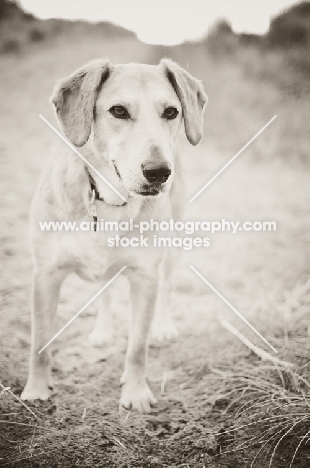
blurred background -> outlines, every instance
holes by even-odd
[[[211,236],[211,247],[184,252],[173,278],[172,310],[181,336],[174,342],[160,346],[153,344],[150,351],[150,381],[161,404],[152,419],[131,415],[128,423],[119,425],[117,409],[118,387],[126,345],[128,289],[122,277],[115,286],[114,313],[117,319],[115,347],[107,360],[103,350],[91,348],[86,341],[94,322],[94,311],[89,309],[60,336],[55,346],[54,378],[58,393],[49,404],[34,403],[32,407],[39,414],[42,426],[49,424],[60,431],[54,438],[36,433],[36,452],[30,452],[32,432],[17,425],[0,427],[4,436],[2,461],[15,461],[17,466],[27,466],[32,453],[36,453],[38,466],[74,466],[66,463],[79,460],[80,466],[200,467],[234,441],[214,434],[238,420],[241,398],[261,401],[263,414],[267,404],[270,411],[282,411],[273,402],[285,394],[301,420],[309,401],[309,367],[310,283],[309,279],[310,133],[310,2],[274,0],[268,2],[180,0],[176,2],[108,1],[19,1],[0,0],[0,170],[1,189],[0,203],[3,220],[1,226],[1,276],[0,379],[18,395],[26,381],[30,339],[30,291],[32,264],[28,235],[28,219],[31,200],[42,169],[57,136],[38,118],[40,112],[57,127],[53,111],[48,101],[56,80],[71,73],[87,61],[97,57],[108,57],[115,63],[138,62],[156,64],[164,57],[170,57],[203,82],[209,101],[205,115],[205,134],[200,146],[192,148],[182,133],[179,148],[185,169],[185,184],[189,199],[277,113],[277,118],[238,158],[235,162],[192,203],[185,206],[186,219],[247,221],[272,220],[277,222],[277,232],[221,233]],[[192,264],[279,349],[279,358],[294,363],[294,375],[281,364],[265,364],[243,343],[225,328],[219,318],[228,321],[258,346],[268,350],[189,268]],[[60,328],[94,294],[89,286],[71,277],[63,288],[56,329]],[[287,466],[310,422],[307,417],[277,445],[272,462],[279,467]],[[28,424],[30,418],[17,403],[2,395],[2,418]],[[245,451],[222,456],[229,466],[241,467],[254,458],[255,451],[249,441]],[[307,438],[298,447],[302,466],[309,466],[309,447],[304,446]],[[269,428],[272,448],[284,433],[277,434],[266,424],[260,432]],[[107,465],[101,465],[102,430],[104,431]],[[215,367],[222,369],[220,383],[213,380]],[[44,453],[54,454],[54,465],[49,465]],[[237,438],[247,442],[250,433],[242,432]],[[271,452],[257,467],[268,466]],[[133,450],[127,451],[115,441],[115,436],[126,448],[129,443]],[[71,432],[71,441],[67,443],[63,430]],[[62,451],[57,450],[58,437],[63,438]],[[83,408],[87,408],[90,419],[82,418]],[[296,421],[293,414],[289,420],[292,426]]]

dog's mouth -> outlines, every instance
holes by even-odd
[[[157,187],[152,186],[154,187],[143,187],[143,190],[139,191],[133,191],[134,194],[139,196],[148,197],[155,197],[161,193],[162,192],[161,187],[155,186]],[[122,179],[119,171],[118,168],[114,162],[113,163],[114,169],[116,174],[121,181],[122,181]]]
[[[113,163],[114,169],[116,174],[119,178],[121,181],[122,179],[120,175],[119,171],[115,163]]]
[[[138,196],[147,197],[155,197],[159,196],[163,193],[165,192],[165,188],[163,184],[159,184],[161,185],[151,186],[142,186],[140,190],[134,190],[134,194]]]
[[[136,192],[139,196],[140,195],[147,197],[152,196],[156,196],[160,194],[161,192],[161,190],[155,189],[151,189],[153,190],[148,190],[144,191]]]

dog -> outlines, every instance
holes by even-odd
[[[32,203],[30,222],[35,267],[32,292],[32,334],[29,376],[21,396],[23,400],[48,399],[52,390],[50,346],[38,353],[51,338],[53,318],[57,309],[61,284],[69,273],[75,273],[84,280],[101,283],[113,276],[126,264],[125,274],[129,278],[132,304],[132,319],[124,367],[120,405],[141,412],[149,412],[156,401],[147,383],[146,366],[148,337],[154,315],[154,334],[161,339],[175,335],[177,330],[167,309],[170,272],[173,267],[173,254],[161,249],[107,248],[107,235],[102,232],[41,232],[38,221],[79,221],[88,219],[88,210],[91,201],[96,203],[99,218],[120,221],[126,220],[178,219],[183,191],[180,162],[174,146],[183,120],[187,138],[192,145],[197,145],[202,138],[203,126],[203,115],[207,99],[202,83],[170,59],[162,59],[158,65],[128,64],[115,65],[104,59],[91,61],[57,84],[51,98],[61,128],[65,135],[80,152],[120,193],[115,192],[66,145],[62,141],[52,155],[43,173]],[[102,293],[95,327],[89,338],[94,345],[104,344],[110,334],[108,289]],[[129,237],[133,233],[121,233]]]

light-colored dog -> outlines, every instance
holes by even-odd
[[[161,339],[176,334],[176,329],[167,310],[168,278],[174,262],[169,253],[157,248],[107,248],[107,235],[103,232],[43,232],[39,230],[39,221],[87,221],[91,197],[95,194],[98,218],[120,221],[133,218],[137,221],[153,219],[162,220],[171,218],[178,219],[182,189],[179,182],[180,166],[174,151],[176,140],[183,117],[187,139],[195,146],[202,137],[203,113],[207,98],[200,82],[171,60],[163,59],[158,66],[138,64],[113,65],[107,60],[96,60],[87,64],[57,85],[52,98],[61,127],[67,137],[93,166],[127,199],[126,203],[93,171],[63,143],[54,153],[43,175],[32,204],[31,223],[35,264],[32,299],[32,340],[29,377],[21,398],[28,400],[48,398],[51,390],[50,371],[50,346],[38,355],[39,351],[52,337],[52,322],[57,308],[61,284],[69,273],[74,272],[85,280],[99,283],[111,278],[123,265],[130,282],[133,315],[123,375],[121,405],[147,413],[155,400],[147,383],[145,370],[149,330],[154,315],[154,334]],[[102,302],[90,340],[98,346],[108,340],[110,329],[108,294],[107,290],[100,295]],[[133,233],[121,232],[129,238]]]

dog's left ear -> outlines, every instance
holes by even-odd
[[[192,145],[197,145],[202,138],[203,128],[203,113],[208,99],[203,89],[202,83],[191,75],[176,63],[169,59],[162,59],[160,63],[164,70],[167,77],[174,89],[181,103],[182,107],[186,134],[189,141]]]
[[[94,109],[97,97],[103,83],[109,77],[111,64],[108,60],[93,60],[82,67],[66,78],[60,81],[56,86],[50,101],[55,107],[57,116],[64,133],[75,146],[80,147],[86,143],[90,135],[93,118]]]

